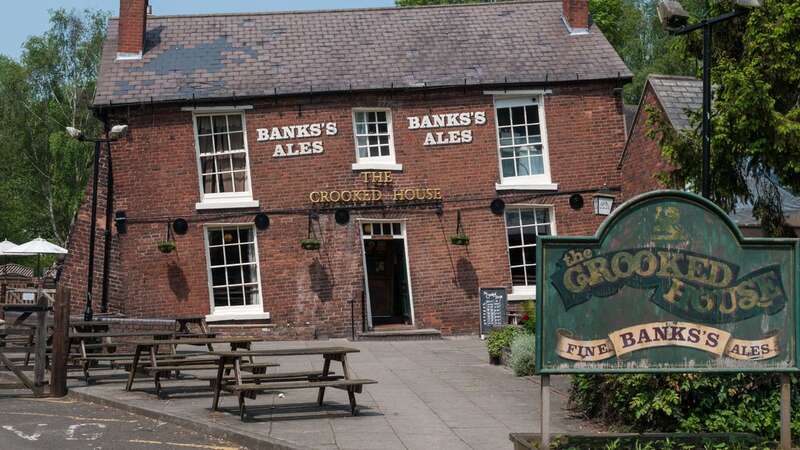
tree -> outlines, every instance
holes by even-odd
[[[0,204],[0,233],[22,240],[41,235],[65,245],[77,209],[85,191],[92,162],[93,146],[67,138],[65,126],[72,126],[93,134],[100,131],[101,125],[92,113],[91,106],[108,13],[87,10],[82,13],[60,9],[51,12],[49,30],[42,35],[29,38],[25,43],[21,62],[0,56],[0,111],[4,120],[0,123],[0,158],[5,176],[0,181],[0,192],[11,193]]]
[[[712,120],[713,127],[711,161],[712,200],[727,210],[733,210],[739,201],[753,202],[754,213],[768,233],[779,236],[786,233],[779,184],[793,192],[800,192],[800,3],[795,0],[771,0],[745,17],[719,25],[714,32],[712,83],[715,87]],[[661,133],[664,129],[660,123],[653,123],[653,135],[659,135],[665,157],[676,167],[675,178],[692,186],[701,186],[700,164],[701,144],[699,129],[700,114],[692,115],[694,128],[682,133]],[[701,36],[690,36],[685,47],[685,57],[696,59],[701,51]],[[729,2],[713,4],[710,15],[720,14],[732,10],[734,6]]]

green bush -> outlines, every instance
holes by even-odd
[[[528,376],[533,374],[535,362],[535,335],[528,333],[524,333],[515,337],[511,344],[511,354],[509,360],[509,364],[516,376]]]
[[[509,348],[514,337],[522,333],[522,329],[516,326],[510,325],[501,328],[492,330],[487,337],[487,346],[490,357],[500,357],[504,348]]]
[[[779,434],[780,375],[766,374],[739,374],[721,375],[699,374],[671,374],[665,375],[634,374],[630,375],[577,375],[572,378],[571,400],[574,407],[590,417],[600,419],[609,424],[636,431],[685,432],[749,432],[774,440]],[[793,386],[792,391],[792,429],[795,436],[800,430],[800,386]]]
[[[535,334],[536,316],[535,305],[533,301],[529,300],[522,305],[523,314],[520,320],[520,324],[527,333]]]

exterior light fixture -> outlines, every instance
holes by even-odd
[[[608,188],[604,186],[603,188],[598,191],[593,198],[594,210],[595,215],[610,215],[613,207],[614,197],[611,192]]]
[[[80,140],[84,137],[82,131],[76,128],[72,127],[66,127],[66,131],[68,135],[74,139]]]
[[[681,27],[688,24],[689,14],[677,0],[662,0],[656,7],[659,20],[667,29],[672,28],[672,29]]]
[[[572,209],[576,210],[580,210],[584,205],[584,201],[583,196],[577,193],[570,195],[569,202],[569,204]]]
[[[112,140],[120,139],[126,136],[128,131],[128,125],[116,125],[112,127],[108,137]]]

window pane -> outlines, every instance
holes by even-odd
[[[530,139],[530,142],[540,142],[541,140],[540,134],[541,134],[539,125],[529,125],[527,128],[527,133]]]
[[[245,296],[245,301],[247,305],[259,304],[258,288],[255,284],[250,286],[244,286]]]
[[[243,273],[243,281],[246,283],[251,283],[257,281],[256,275],[256,271],[255,266],[251,265],[246,265],[242,267]]]
[[[230,134],[230,148],[233,150],[241,150],[245,148],[244,141],[244,132],[237,132]]]
[[[213,121],[214,133],[225,133],[228,131],[227,127],[227,123],[226,116],[222,115],[220,116],[213,116]]]
[[[536,219],[537,223],[545,223],[549,222],[549,210],[545,208],[537,208],[535,211],[536,215]]]
[[[212,286],[226,286],[225,268],[213,268],[212,271]]]
[[[502,171],[504,177],[511,177],[516,175],[515,170],[515,164],[514,159],[506,159],[502,161]]]
[[[510,125],[510,110],[507,108],[502,108],[497,110],[498,118],[498,125],[501,126],[505,126]]]
[[[356,115],[356,121],[361,123],[365,122],[366,118],[366,114],[363,112],[357,112]]]
[[[226,134],[217,134],[219,135],[214,135],[215,151],[220,152],[229,150],[228,135]]]
[[[523,226],[524,225],[532,225],[536,223],[535,220],[535,215],[534,210],[526,209],[519,211],[521,216]]]
[[[393,223],[393,234],[397,235],[401,235],[401,226],[399,223],[395,223],[394,225]]]
[[[253,242],[253,236],[252,229],[250,228],[246,228],[242,227],[244,228],[239,228],[238,232],[239,238],[239,242],[244,243],[248,243]]]
[[[213,136],[200,136],[198,139],[201,153],[213,153],[214,150],[213,145]]]
[[[211,121],[210,117],[197,117],[198,134],[209,134],[212,132],[211,125]]]
[[[520,228],[514,228],[508,229],[508,240],[509,246],[517,246],[522,245],[522,241],[521,232]]]
[[[363,233],[365,235],[371,235],[372,233],[372,228],[370,223],[366,223],[362,225]]]
[[[390,148],[387,146],[381,146],[380,149],[381,156],[389,156],[390,154]]]
[[[378,126],[378,132],[381,133],[387,133],[388,131],[388,125],[385,123],[380,123]]]
[[[231,158],[233,163],[233,170],[245,170],[246,166],[246,157],[244,153],[237,153],[232,155],[231,154]]]
[[[526,144],[527,140],[526,128],[523,126],[513,127],[514,141],[515,145]]]
[[[550,227],[549,225],[545,225],[543,226],[539,226],[537,229],[537,234],[541,236],[547,236],[551,234],[550,231]]]
[[[499,131],[500,141],[500,145],[503,146],[512,145],[513,141],[512,140],[512,130],[509,126],[505,128],[500,128]]]
[[[380,151],[378,147],[371,147],[369,150],[369,156],[374,157],[378,156],[380,155],[379,151]]]
[[[368,156],[368,152],[366,148],[360,148],[358,154],[359,152],[359,158],[364,158]]]
[[[217,157],[217,165],[218,163],[217,170],[220,172],[226,172],[231,170],[231,160],[230,156],[226,155],[225,156],[221,156]]]
[[[523,248],[509,248],[510,266],[518,266],[524,264],[523,255]]]
[[[210,262],[211,266],[220,266],[225,264],[224,256],[224,252],[222,247],[214,247],[209,250]]]
[[[240,266],[227,267],[228,284],[232,285],[235,284],[242,284],[242,271]]]
[[[217,187],[216,182],[217,178],[216,175],[203,176],[203,185],[204,193],[213,193],[217,191]]]
[[[386,113],[385,111],[379,111],[381,112],[377,112],[377,120],[383,122],[385,122],[387,118]]]
[[[537,155],[530,158],[530,169],[532,174],[540,174],[544,173],[543,164],[543,158],[541,155]]]
[[[225,248],[225,252],[226,264],[237,264],[241,263],[238,246],[227,246],[223,248]]]
[[[240,306],[244,305],[244,294],[242,286],[233,286],[229,288],[230,306]]]
[[[516,160],[516,168],[518,176],[526,176],[531,174],[529,164],[528,158],[520,158]]]
[[[227,288],[214,288],[213,293],[214,303],[215,307],[224,307],[228,306]]]
[[[235,185],[235,192],[242,192],[246,191],[246,172],[242,171],[238,171],[233,173]]]
[[[538,112],[538,107],[533,105],[526,107],[527,123],[539,123]]]
[[[228,123],[229,131],[233,132],[235,131],[239,131],[243,130],[242,121],[241,115],[228,115]]]
[[[220,230],[209,230],[208,234],[209,236],[209,241],[211,245],[221,245],[222,243],[222,231]]]
[[[252,262],[255,259],[252,253],[253,246],[248,244],[242,244],[240,247],[241,262],[244,263]]]
[[[526,266],[527,284],[530,285],[535,285],[536,279],[536,267],[537,266],[534,265],[530,266]]]
[[[357,123],[356,128],[356,133],[359,134],[365,134],[366,132],[366,125],[361,123]]]
[[[513,108],[512,109],[512,123],[515,125],[525,124],[524,111],[524,107],[515,107]]]
[[[367,127],[367,132],[370,134],[376,134],[377,132],[377,125],[375,124],[369,124]]]
[[[237,243],[238,241],[237,232],[234,228],[233,230],[225,230],[224,235],[224,240],[225,244],[230,244]]]
[[[523,286],[527,285],[525,275],[525,271],[523,267],[520,267],[511,269],[512,279],[512,284],[515,286]]]
[[[506,211],[506,222],[507,226],[511,227],[512,226],[518,226],[520,222],[519,214],[517,210]]]

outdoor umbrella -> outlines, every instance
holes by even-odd
[[[0,256],[3,256],[7,254],[12,250],[10,249],[17,247],[17,244],[14,243],[8,240],[3,240],[0,244]]]
[[[40,257],[43,254],[67,254],[68,252],[65,248],[61,247],[41,238],[38,238],[15,247],[11,249],[10,253],[6,254],[19,255],[37,255],[37,275],[39,275]]]

